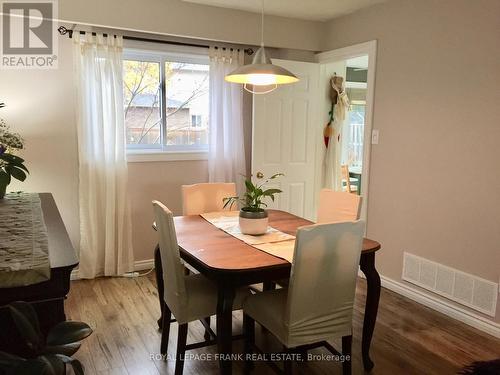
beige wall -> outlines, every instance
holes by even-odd
[[[159,162],[129,163],[129,193],[131,202],[133,233],[133,240],[135,261],[153,259],[153,250],[157,242],[157,237],[152,228],[153,216],[151,200],[159,200],[169,207],[177,215],[182,214],[182,204],[180,186],[186,184],[190,184],[208,181],[208,170],[206,161],[179,161],[175,162]]]
[[[64,0],[59,2],[60,9],[59,18],[66,21],[148,32],[188,37],[253,45],[260,45],[260,16],[255,13],[207,6],[184,2],[180,0]],[[273,47],[297,49],[316,51],[320,50],[321,36],[323,24],[318,22],[305,21],[273,16],[266,16],[266,44]]]
[[[71,42],[65,38],[61,43],[59,51],[59,68],[55,70],[0,70],[0,102],[5,102],[7,106],[0,110],[0,118],[4,118],[11,127],[25,138],[26,148],[23,153],[30,175],[24,183],[13,182],[8,189],[14,191],[20,190],[36,192],[52,192],[60,209],[62,217],[74,245],[78,244],[79,239],[78,198],[78,164],[77,141],[74,106],[75,98],[75,91],[71,47]]]
[[[328,50],[377,39],[378,47],[373,127],[380,130],[380,144],[372,146],[368,216],[368,235],[384,244],[376,262],[382,274],[395,280],[401,280],[403,250],[496,282],[500,279],[500,149],[497,144],[500,139],[500,48],[500,2],[496,0],[399,0],[376,6],[332,21],[327,26],[322,49]],[[500,323],[500,306],[498,306],[496,321]]]

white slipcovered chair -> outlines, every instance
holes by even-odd
[[[233,183],[198,183],[200,184],[186,185],[182,185],[183,215],[195,215],[203,213],[219,211],[223,211],[223,198],[236,196],[236,185]],[[237,206],[232,208],[237,209]]]
[[[317,215],[317,223],[328,223],[337,222],[354,221],[359,219],[362,199],[361,196],[355,194],[351,194],[347,192],[340,192],[328,189],[322,189],[320,192],[319,203]]]
[[[339,354],[326,340],[342,337],[342,354],[351,357],[352,321],[356,281],[364,231],[364,221],[320,224],[299,228],[296,239],[293,261],[291,271],[289,288],[267,291],[248,297],[243,303],[244,319],[244,330],[246,338],[245,350],[248,354],[254,346],[254,321],[258,322],[275,336],[284,345],[286,352],[302,353],[317,346],[326,346],[330,351]],[[343,362],[343,374],[351,374],[351,360]],[[289,361],[285,361],[285,374],[291,374],[293,364]],[[247,362],[245,369],[249,370],[251,363]]]
[[[172,314],[179,325],[175,374],[180,375],[183,371],[183,358],[186,350],[203,346],[199,344],[186,345],[186,341],[189,322],[200,320],[204,323],[203,319],[216,314],[217,300],[217,289],[215,284],[200,274],[186,275],[181,261],[172,212],[160,202],[153,200],[153,205],[158,232],[164,283],[163,328],[162,332],[160,354],[167,354],[171,318]],[[249,293],[248,289],[242,289],[237,291],[233,309],[237,310],[241,308],[242,301]],[[206,345],[214,344],[215,340],[209,340],[210,336],[206,341]],[[214,332],[209,329],[212,338],[215,338]]]
[[[317,214],[317,223],[332,223],[339,222],[354,221],[359,219],[362,199],[361,196],[344,192],[340,192],[328,189],[322,189],[320,192],[318,209]],[[287,286],[289,281],[287,279],[276,281],[281,286]],[[274,290],[274,285],[270,287]]]

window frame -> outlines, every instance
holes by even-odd
[[[209,61],[208,53],[201,54],[171,51],[145,49],[132,47],[125,47],[123,51],[123,61],[139,61],[157,63],[159,64],[160,104],[160,114],[161,118],[160,127],[160,144],[126,144],[127,158],[129,162],[159,161],[178,160],[207,160],[209,145],[166,145],[164,141],[167,133],[167,125],[166,106],[167,100],[165,72],[165,62],[172,62],[209,65]]]

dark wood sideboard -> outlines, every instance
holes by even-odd
[[[70,289],[70,276],[72,271],[78,264],[78,257],[73,247],[58,209],[51,193],[40,193],[41,204],[48,235],[49,251],[49,256],[51,271],[50,280],[27,286],[8,288],[0,288],[0,307],[12,302],[21,300],[32,303],[39,316],[41,331],[46,333],[51,327],[60,322],[66,320],[64,309],[64,301]],[[0,309],[0,350],[7,350],[12,351],[22,346],[18,339],[11,319],[7,309]]]

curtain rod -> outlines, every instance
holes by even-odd
[[[150,42],[154,43],[174,45],[195,47],[206,48],[210,48],[210,46],[208,45],[199,44],[182,42],[174,41],[167,41],[163,40],[146,38],[130,36],[125,36],[124,34],[123,39],[144,42]],[[63,26],[61,26],[57,29],[60,35],[68,35],[71,39],[75,30],[68,29]],[[252,48],[247,48],[243,50],[247,55],[253,55],[254,52]],[[228,49],[233,50],[233,48],[222,47],[223,51],[224,50]],[[80,34],[85,34],[85,31],[79,31]],[[102,36],[106,37],[108,36],[105,32]],[[96,33],[92,31],[92,35],[96,36]],[[219,47],[215,47],[216,49]]]

